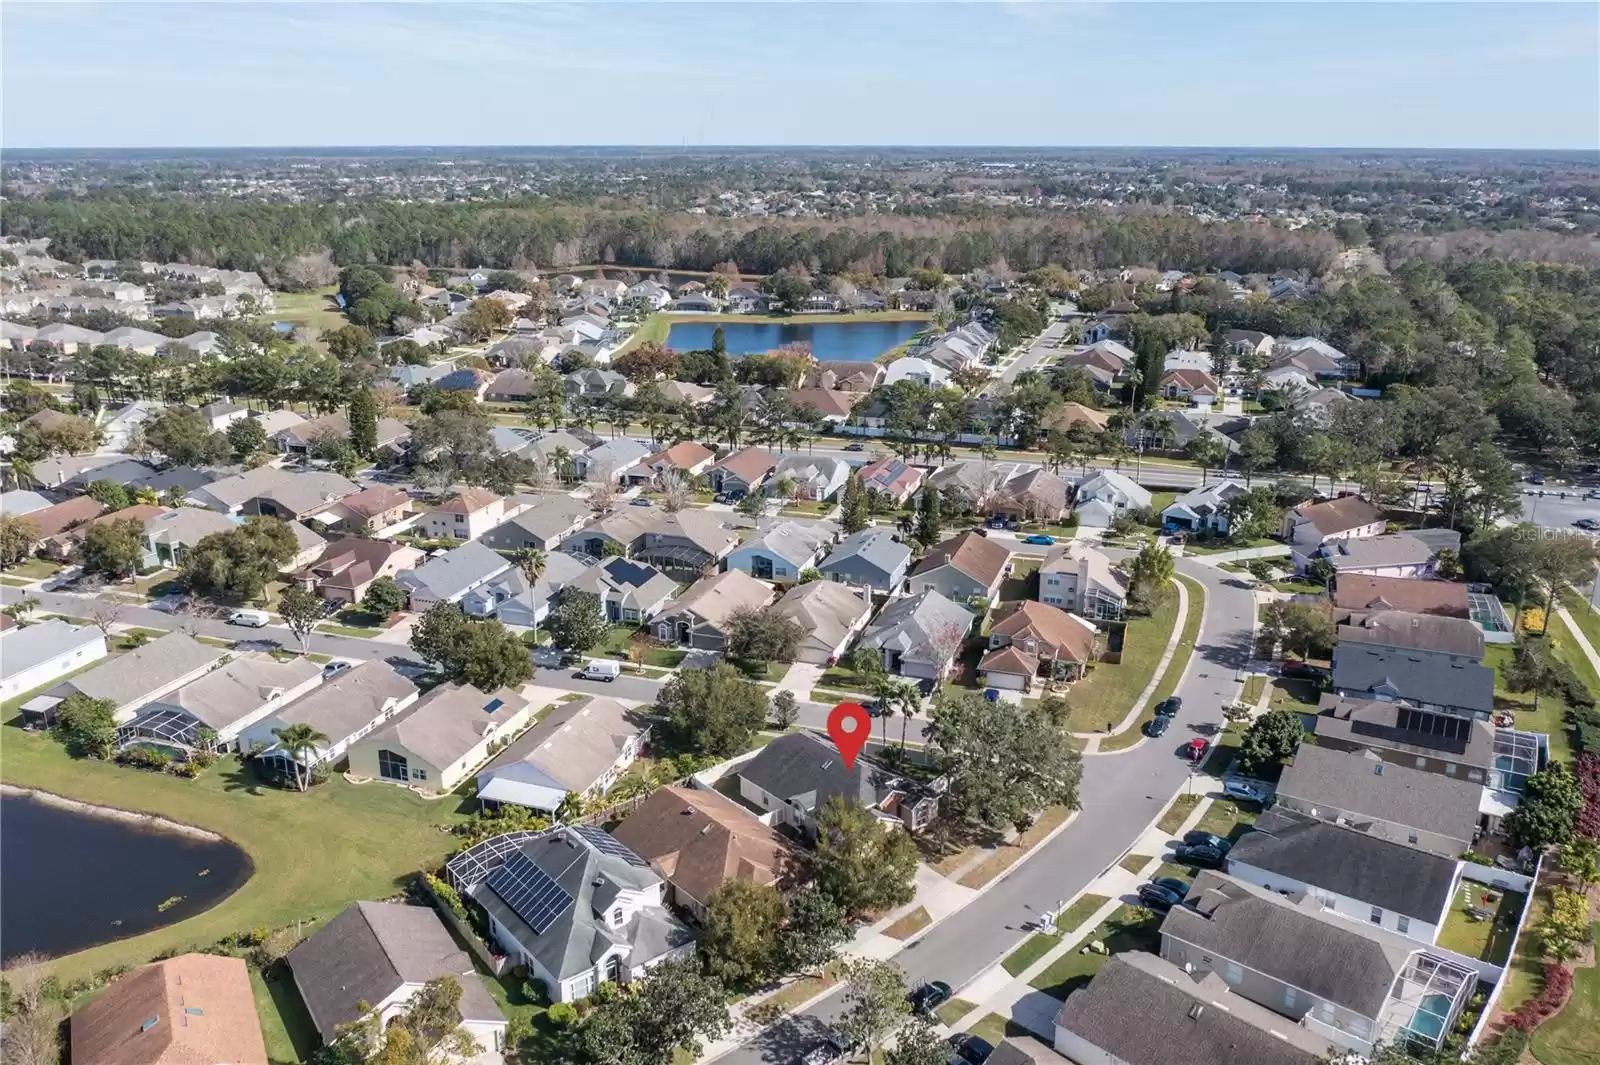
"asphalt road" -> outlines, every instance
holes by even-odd
[[[1585,492],[1600,490],[1600,479],[1588,478],[1589,483],[1564,486],[1546,485],[1542,486],[1522,485],[1523,519],[1530,523],[1553,529],[1566,529],[1574,531],[1573,522],[1587,518],[1600,520],[1600,498],[1584,499]]]
[[[1044,359],[1061,351],[1059,345],[1067,330],[1067,322],[1058,319],[1050,322],[1043,333],[1009,365],[1002,372],[999,379],[1007,389],[1021,373],[1034,368]]]
[[[1082,811],[1065,829],[964,908],[939,923],[895,956],[912,987],[928,980],[943,980],[957,990],[1004,956],[1029,933],[1025,927],[1043,909],[1074,896],[1123,855],[1187,783],[1188,766],[1177,750],[1195,735],[1222,726],[1221,707],[1237,699],[1254,623],[1254,599],[1243,582],[1215,568],[1179,559],[1178,570],[1204,583],[1208,596],[1197,652],[1177,690],[1185,706],[1174,728],[1159,741],[1148,741],[1121,753],[1085,757],[1081,791]],[[786,1018],[722,1057],[733,1065],[788,1065],[807,1050],[842,1008],[842,994],[836,991],[807,1013]]]

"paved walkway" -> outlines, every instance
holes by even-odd
[[[1069,905],[1084,894],[1104,896],[1107,900],[1076,927],[1065,931],[1058,943],[1014,978],[999,962],[962,988],[961,997],[977,1007],[949,1026],[954,1031],[966,1030],[991,1013],[999,1013],[1053,1044],[1054,1020],[1063,1002],[1031,986],[1031,982],[1048,969],[1056,960],[1079,948],[1084,938],[1120,908],[1159,864],[1172,841],[1198,825],[1213,800],[1203,797],[1175,833],[1160,832],[1153,822],[1127,852],[1150,857],[1138,874],[1114,864],[1106,870],[1078,896],[1066,901]]]
[[[1583,650],[1595,672],[1600,676],[1600,653],[1588,639],[1585,633],[1565,607],[1558,600],[1556,606],[1556,613],[1567,626],[1579,647]]]
[[[1260,547],[1247,548],[1210,554],[1186,554],[1185,557],[1202,564],[1217,565],[1226,562],[1246,561],[1252,559],[1286,556],[1291,553],[1288,545],[1269,545]]]
[[[1101,740],[1106,737],[1120,733],[1135,725],[1143,709],[1164,678],[1167,669],[1177,651],[1185,628],[1189,604],[1187,587],[1184,582],[1174,579],[1178,597],[1178,606],[1175,624],[1166,646],[1149,682],[1137,698],[1129,711],[1115,729],[1106,732],[1072,733],[1074,737],[1084,741],[1082,754],[1096,754]]]

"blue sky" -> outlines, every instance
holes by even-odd
[[[682,144],[1151,145],[1600,148],[1600,4],[1293,3],[946,4],[940,3],[644,4],[7,3],[0,10],[3,141],[5,147],[480,144]]]

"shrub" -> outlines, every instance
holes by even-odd
[[[565,1028],[575,1023],[579,1017],[577,1011],[571,1003],[560,1002],[551,1005],[546,1014],[548,1021],[557,1028]]]
[[[1575,819],[1575,830],[1578,834],[1594,839],[1600,839],[1600,752],[1592,751],[1577,756],[1575,770],[1584,805]]]
[[[195,761],[173,762],[169,761],[166,770],[173,775],[189,779],[198,778],[204,767]]]
[[[1527,633],[1545,633],[1546,623],[1545,613],[1542,607],[1534,606],[1526,608],[1522,613],[1521,618],[1522,630]]]
[[[130,747],[117,752],[114,760],[120,764],[155,771],[165,771],[172,761],[172,757],[164,752],[144,747]]]
[[[1525,1033],[1529,1032],[1558,1011],[1565,1003],[1572,989],[1573,975],[1571,970],[1557,963],[1547,962],[1544,966],[1544,985],[1539,995],[1525,1003],[1505,1019],[1506,1027]]]
[[[548,986],[544,981],[538,978],[527,978],[522,985],[524,995],[529,1002],[538,1003],[549,1002]]]

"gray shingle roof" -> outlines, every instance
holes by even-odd
[[[1330,693],[1323,695],[1312,727],[1320,740],[1350,744],[1454,761],[1488,770],[1493,757],[1494,729],[1488,721],[1414,710],[1392,702],[1347,698]]]
[[[308,659],[300,658],[279,662],[266,653],[244,653],[162,699],[158,703],[183,709],[197,720],[215,730],[222,730],[264,705],[274,691],[287,692],[320,675],[321,667]]]
[[[460,595],[511,566],[510,561],[490,548],[476,541],[471,541],[429,561],[417,569],[400,574],[395,580],[405,590],[421,590],[429,593],[436,599],[447,600]]]
[[[581,794],[590,789],[617,760],[626,741],[649,729],[650,723],[643,714],[612,699],[595,696],[560,704],[537,724],[518,737],[477,774],[480,794],[492,779],[504,779]]]
[[[505,1019],[477,975],[468,956],[457,946],[433,908],[377,902],[354,902],[315,934],[289,952],[287,959],[311,1017],[326,1043],[335,1039],[338,1027],[360,1018],[359,1003],[378,1004],[406,983],[423,983],[445,975],[457,976],[463,990],[458,1009],[464,1020],[501,1021]]]
[[[288,723],[304,723],[329,736],[331,744],[338,744],[379,716],[388,700],[402,701],[416,693],[416,686],[384,662],[369,660],[328,682],[280,710],[261,724],[267,727],[280,727]]]
[[[1350,643],[1335,646],[1333,658],[1333,686],[1335,690],[1366,694],[1388,694],[1401,699],[1459,708],[1487,714],[1493,707],[1494,671],[1477,663],[1453,661],[1433,654]]]
[[[1338,626],[1338,639],[1341,644],[1352,643],[1370,644],[1382,647],[1417,649],[1470,657],[1481,661],[1485,653],[1485,642],[1482,630],[1466,619],[1390,610],[1372,612],[1359,622]]]
[[[528,703],[514,691],[504,687],[487,694],[467,684],[446,684],[433,689],[405,712],[364,739],[362,743],[376,743],[392,737],[406,749],[441,769],[450,766],[483,740],[487,729],[501,724],[524,710]]]
[[[75,627],[58,620],[52,619],[12,630],[5,638],[0,655],[0,676],[11,677],[19,675],[36,666],[78,649],[87,650],[95,645],[104,646],[104,636],[93,626]]]
[[[788,562],[797,569],[809,563],[818,550],[829,541],[830,535],[824,527],[785,521],[772,526],[764,533],[741,546],[740,551],[756,548],[763,550],[778,558]]]
[[[870,808],[876,805],[898,779],[893,773],[864,757],[857,758],[853,767],[847,767],[831,741],[809,732],[797,732],[781,737],[766,746],[755,757],[738,768],[739,776],[775,796],[794,801],[807,811],[823,806],[830,798],[842,797]]]
[[[1401,566],[1419,566],[1425,564],[1436,555],[1433,547],[1418,538],[1405,534],[1396,534],[1371,537],[1338,539],[1326,545],[1324,558],[1337,570]]]
[[[1230,992],[1225,982],[1212,973],[1199,982],[1154,954],[1132,951],[1113,956],[1100,968],[1088,986],[1073,993],[1057,1013],[1056,1024],[1129,1065],[1314,1065],[1331,1049],[1328,1044],[1287,1019]],[[1024,1056],[1001,1057],[1004,1045],[990,1058],[1008,1065],[1032,1065]]]
[[[1262,814],[1252,831],[1237,841],[1229,854],[1229,863],[1241,863],[1431,924],[1437,922],[1452,894],[1457,862],[1323,820],[1275,809]]]
[[[1482,785],[1451,777],[1384,762],[1369,754],[1331,750],[1302,742],[1291,765],[1283,771],[1278,788],[1279,794],[1320,806],[1379,819],[1460,840],[1471,841],[1477,822]]]
[[[1163,937],[1172,936],[1206,953],[1235,962],[1369,1018],[1378,1018],[1393,982],[1419,944],[1383,930],[1324,911],[1318,901],[1310,897],[1297,904],[1275,894],[1218,873],[1205,871],[1195,878],[1184,905],[1172,908],[1161,927]]]
[[[915,660],[932,661],[938,656],[934,646],[943,629],[961,626],[964,632],[968,630],[975,615],[931,589],[913,596],[893,599],[869,626],[863,636],[862,646],[887,647]]]
[[[887,578],[899,570],[912,555],[908,546],[895,540],[892,531],[886,528],[874,527],[865,529],[846,538],[824,559],[818,568],[825,573],[849,561],[857,559],[878,570]]]
[[[226,653],[223,649],[200,643],[183,632],[171,632],[143,646],[63,682],[63,686],[95,699],[107,699],[120,707],[220,660]]]

